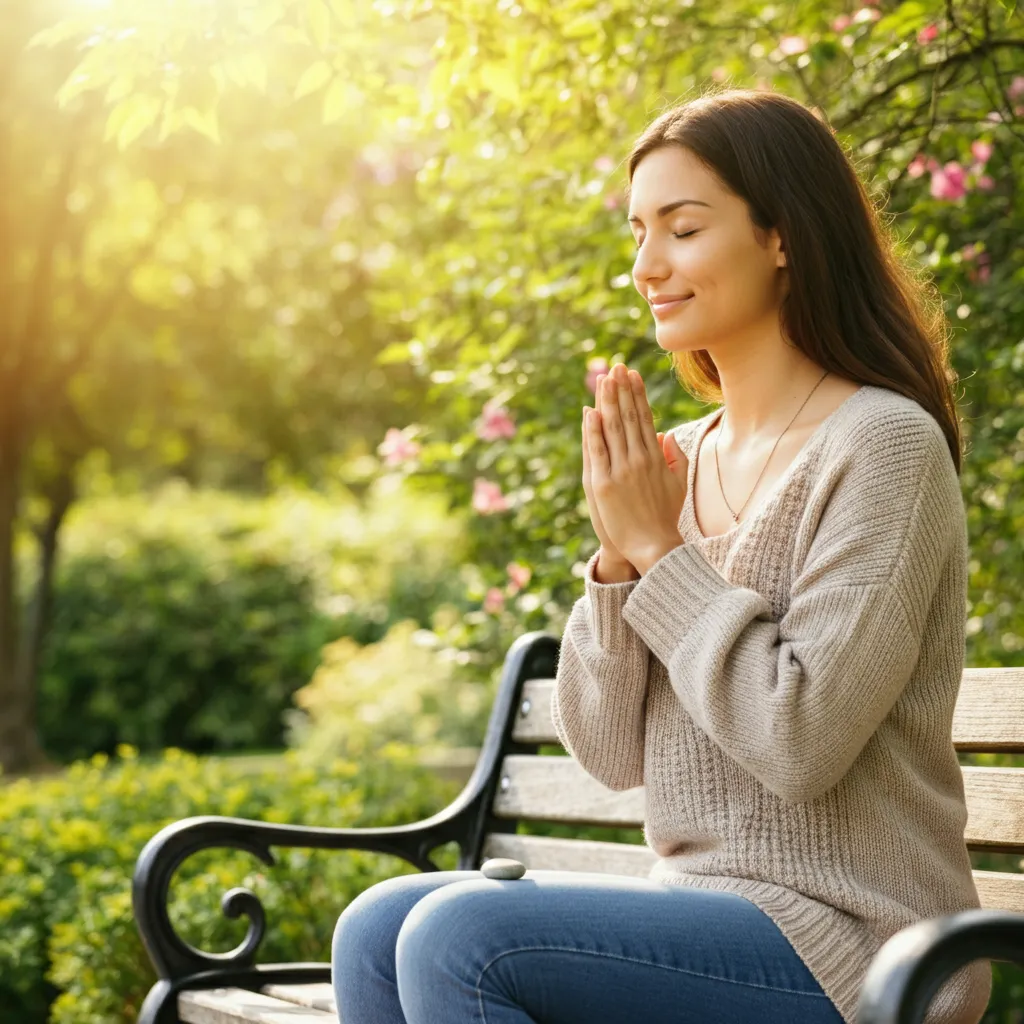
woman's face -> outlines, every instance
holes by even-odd
[[[785,259],[776,230],[771,232],[766,247],[758,244],[745,202],[722,186],[690,151],[674,144],[648,153],[637,166],[632,181],[629,221],[638,249],[633,270],[634,286],[648,302],[673,295],[692,296],[661,311],[652,304],[658,346],[667,351],[715,350],[729,344],[757,344],[767,331],[778,332],[778,310],[785,291]],[[693,200],[659,216],[658,209],[681,200]]]

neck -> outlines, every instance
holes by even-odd
[[[741,351],[731,345],[729,353],[710,352],[720,376],[726,420],[719,440],[724,447],[739,447],[766,440],[773,442],[786,427],[826,372],[822,367],[779,338],[777,344],[752,347]]]

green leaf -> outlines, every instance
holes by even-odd
[[[27,50],[38,46],[53,47],[83,32],[85,27],[80,19],[67,19],[40,31],[31,37],[26,45]]]
[[[312,41],[321,49],[326,49],[330,39],[331,14],[323,0],[307,0],[306,5],[307,17]]]
[[[519,103],[520,93],[518,83],[508,67],[494,64],[485,64],[482,70],[481,78],[484,85],[487,89],[512,103]]]
[[[214,142],[218,143],[221,141],[217,111],[215,107],[211,108],[205,112],[199,111],[196,107],[185,107],[181,112],[183,122]]]
[[[119,149],[123,150],[134,141],[155,122],[161,110],[162,102],[159,98],[148,94],[136,93],[114,105],[108,117],[105,129],[106,140],[116,137]]]
[[[341,118],[347,108],[348,102],[348,89],[346,81],[340,77],[336,77],[326,91],[323,101],[323,123],[331,123]]]
[[[319,60],[309,67],[301,76],[295,90],[295,98],[300,98],[315,92],[324,86],[332,77],[332,67],[326,60]]]

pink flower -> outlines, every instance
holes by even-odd
[[[716,66],[711,72],[712,79],[717,83],[723,83],[728,77],[728,70],[723,66]]]
[[[965,182],[965,171],[957,161],[951,161],[946,163],[941,170],[934,170],[932,174],[930,191],[933,198],[947,200],[955,200],[964,196],[966,192]]]
[[[610,371],[610,367],[607,361],[604,357],[594,357],[589,360],[587,364],[588,372],[586,376],[586,385],[592,394],[596,394],[597,378],[600,374],[606,374]]]
[[[1015,99],[1024,94],[1024,75],[1018,75],[1013,78],[1007,90],[1007,94],[1010,99]]]
[[[977,248],[976,243],[969,243],[962,247],[961,252],[962,258],[967,261],[970,261],[974,259],[977,253]]]
[[[389,428],[384,439],[377,448],[377,453],[385,459],[386,466],[394,466],[416,457],[420,451],[420,445],[408,438],[406,432],[395,428]]]
[[[933,158],[928,158],[926,161],[926,166],[927,170],[934,171],[939,170],[940,166],[937,160]]]
[[[845,30],[851,23],[851,17],[846,14],[841,14],[833,20],[831,27],[834,32],[840,32]]]
[[[594,168],[600,172],[607,173],[611,171],[615,166],[614,162],[610,156],[604,155],[594,161]]]
[[[926,45],[934,40],[938,37],[939,31],[938,27],[934,24],[930,24],[923,27],[919,32],[917,36],[917,41],[919,45]]]
[[[532,575],[532,570],[527,566],[517,563],[508,563],[507,570],[510,581],[509,587],[510,593],[514,594],[527,585]]]
[[[971,145],[971,151],[973,156],[977,162],[983,165],[987,162],[993,152],[993,148],[990,143],[976,139]]]
[[[993,177],[987,175],[982,175],[977,178],[976,182],[977,188],[987,191],[993,189],[995,184]]]
[[[496,587],[493,587],[488,589],[483,602],[483,610],[490,614],[495,614],[499,613],[504,609],[505,597],[501,589]]]
[[[483,441],[492,441],[502,437],[510,438],[515,436],[516,427],[506,408],[493,400],[485,403],[483,412],[477,424],[477,436]]]
[[[612,193],[608,193],[604,198],[603,203],[604,208],[608,210],[615,210],[621,205],[621,201],[620,197]]]
[[[907,175],[912,178],[917,178],[923,175],[926,169],[926,161],[924,155],[919,153],[907,166]]]
[[[878,21],[881,17],[881,12],[870,6],[865,6],[854,12],[853,19],[853,23],[860,23]]]
[[[508,500],[502,493],[499,485],[481,478],[476,478],[474,482],[474,490],[472,500],[472,508],[482,515],[486,515],[507,510],[509,506]]]
[[[807,50],[808,45],[804,37],[796,35],[797,36],[784,36],[779,41],[779,47],[782,53],[788,56],[802,53]]]

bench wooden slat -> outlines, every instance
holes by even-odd
[[[280,1000],[302,1006],[309,1007],[332,1014],[336,1012],[335,1000],[332,985],[328,982],[320,983],[296,984],[274,984],[264,986],[261,990],[264,994]]]
[[[572,758],[523,755],[509,755],[504,760],[493,812],[497,818],[539,820],[572,824],[620,827],[641,827],[644,813],[644,788],[640,787],[618,792],[610,790],[586,773]],[[963,767],[968,819],[964,837],[971,849],[1019,853],[1024,851],[1024,769]]]
[[[953,739],[955,747],[962,752],[1024,752],[1024,668],[968,668],[963,671],[960,692],[953,719]],[[550,679],[535,679],[524,684],[523,696],[513,729],[513,739],[527,743],[560,744],[551,719],[550,705],[555,681]]]
[[[512,857],[531,869],[591,872],[646,878],[657,859],[653,851],[643,845],[496,833],[491,833],[485,838],[484,857]],[[1024,912],[1024,874],[976,870],[973,874],[983,908]]]
[[[230,987],[184,992],[178,996],[178,1014],[183,1024],[273,1024],[339,1024],[335,1014],[285,1001],[265,994]]]
[[[657,859],[656,855],[648,846],[588,840],[575,840],[491,832],[485,837],[483,859],[491,857],[508,857],[519,861],[529,868],[541,870],[564,870],[581,871],[646,878]]]

